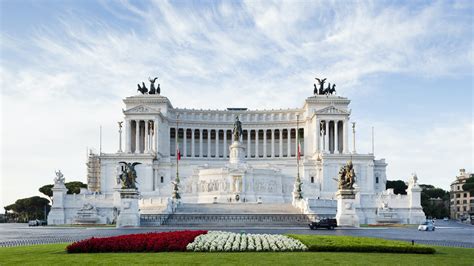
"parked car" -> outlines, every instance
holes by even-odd
[[[449,218],[448,217],[444,217],[443,220],[444,221],[449,221]]]
[[[324,218],[322,219],[314,221],[316,222],[311,222],[309,225],[310,229],[313,230],[320,228],[326,228],[330,230],[333,230],[336,226],[337,228],[337,223],[336,219]]]
[[[423,223],[418,226],[418,230],[421,231],[435,231],[435,227],[432,221],[427,221]]]
[[[40,220],[36,219],[34,220],[30,220],[28,223],[29,226],[43,226],[47,225],[47,222],[44,220]]]
[[[39,224],[39,220],[30,220],[28,223],[29,226],[38,226]]]

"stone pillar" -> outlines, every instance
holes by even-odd
[[[223,140],[223,158],[227,158],[227,149],[228,151],[227,142],[227,129],[224,129]]]
[[[291,130],[289,127],[287,130],[287,156],[288,158],[291,157]]]
[[[185,157],[187,157],[187,129],[185,128],[183,128],[183,152],[182,156]]]
[[[358,216],[356,212],[355,206],[356,196],[356,190],[339,190],[336,192],[337,204],[337,213],[336,215],[337,225],[341,227],[360,227]]]
[[[255,130],[256,134],[255,135],[255,158],[259,158],[259,129]]]
[[[66,223],[65,216],[65,198],[67,193],[67,189],[64,184],[65,183],[59,182],[61,183],[55,183],[55,184],[52,189],[54,200],[50,211],[47,218],[48,225],[59,225],[64,224]]]
[[[154,131],[155,147],[155,151],[158,155],[159,149],[159,125],[157,117],[154,121]]]
[[[247,158],[251,158],[251,148],[250,150],[251,146],[251,130],[247,130],[247,137],[248,135],[247,140]]]
[[[211,134],[212,130],[211,129],[207,129],[208,134],[207,141],[208,139],[207,146],[207,158],[210,158],[211,156]]]
[[[199,129],[199,155],[202,159],[203,156],[203,129]]]
[[[190,130],[192,131],[191,138],[191,157],[195,157],[195,130],[194,128]]]
[[[335,154],[339,154],[338,143],[338,120],[335,120],[334,123],[334,152]]]
[[[216,144],[215,151],[215,158],[219,158],[219,129],[216,129],[215,134],[216,138],[215,139],[215,146]]]
[[[279,132],[279,158],[282,158],[283,156],[283,132],[281,128],[280,127]]]
[[[275,156],[275,129],[271,129],[271,158],[274,158]]]
[[[324,146],[324,151],[328,153],[329,153],[329,124],[329,120],[325,120],[325,129]]]
[[[145,123],[144,138],[144,153],[148,153],[149,149],[149,127],[148,123],[149,124],[148,120],[145,120],[144,123]]]
[[[264,129],[263,132],[263,158],[266,158],[267,156],[267,129]]]
[[[131,151],[131,120],[127,119],[125,120],[125,124],[126,138],[125,136],[126,141],[125,146],[126,144],[125,151],[126,153],[130,153]]]
[[[233,141],[232,145],[230,147],[230,151],[229,162],[232,164],[241,164],[245,162],[245,160],[244,147],[240,141]]]
[[[117,219],[116,227],[120,228],[121,227],[136,227],[140,226],[140,218],[138,204],[139,192],[135,189],[120,189],[120,213]]]
[[[298,136],[297,138],[298,134],[298,130],[299,129],[295,128],[295,157],[297,157],[298,149]]]
[[[314,144],[315,146],[315,152],[319,153],[320,151],[320,121],[319,119],[316,119],[316,138],[315,138],[316,140]]]
[[[348,148],[348,131],[347,120],[343,120],[343,153],[345,154],[349,153]]]
[[[135,120],[136,124],[135,133],[136,131],[135,136],[135,153],[140,153],[139,137],[140,133],[139,135],[140,129],[140,120]]]

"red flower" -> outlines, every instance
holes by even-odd
[[[205,230],[187,231],[180,231],[156,233],[135,234],[101,238],[92,238],[72,243],[66,247],[67,253],[85,253],[108,252],[150,252],[173,251],[186,251],[186,247],[189,243],[193,242],[196,237],[202,234],[208,233]]]

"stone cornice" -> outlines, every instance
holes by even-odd
[[[332,103],[336,104],[340,104],[349,105],[351,101],[347,98],[341,96],[331,95],[314,95],[316,96],[312,96],[306,99],[305,103],[307,103],[305,105],[309,103],[314,103],[312,104],[321,103],[325,103],[330,104]]]
[[[140,95],[130,96],[122,100],[126,104],[135,104],[139,105],[144,104],[156,104],[163,103],[167,104],[169,108],[173,108],[172,104],[171,103],[168,98],[165,97],[160,95],[156,95],[151,94],[153,95]]]

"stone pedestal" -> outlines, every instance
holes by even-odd
[[[116,227],[136,227],[140,226],[140,218],[138,204],[139,192],[135,189],[122,189],[118,192],[120,192],[120,213],[117,219]]]
[[[360,225],[358,216],[355,209],[355,201],[356,191],[352,190],[339,190],[336,192],[337,204],[337,211],[336,218],[338,226],[355,227],[359,227]]]
[[[232,164],[241,164],[245,162],[245,149],[241,142],[237,141],[234,141],[230,147],[229,162]]]
[[[48,215],[47,219],[48,225],[59,225],[64,224],[66,223],[65,218],[65,196],[67,193],[67,189],[64,184],[64,183],[59,182],[61,183],[55,183],[54,187],[52,188],[53,196],[53,202],[52,207]]]

